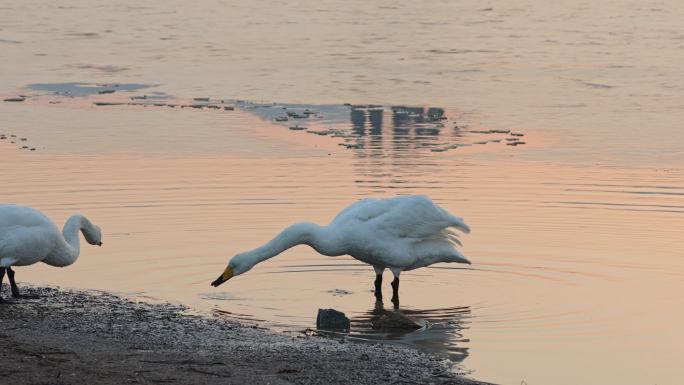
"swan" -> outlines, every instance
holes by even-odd
[[[0,204],[0,289],[6,272],[10,283],[13,298],[35,298],[35,296],[21,295],[15,281],[15,273],[11,266],[27,266],[41,261],[52,266],[62,267],[70,265],[75,262],[79,255],[80,249],[78,233],[80,230],[89,244],[102,246],[102,235],[99,227],[94,225],[83,215],[73,215],[66,222],[61,233],[52,221],[38,210],[28,207],[10,204]],[[7,303],[1,296],[0,303]]]
[[[373,267],[376,275],[374,292],[377,300],[382,301],[382,275],[385,269],[389,269],[395,277],[392,283],[393,295],[391,300],[397,308],[399,301],[399,277],[402,271],[411,270],[440,262],[471,263],[454,247],[461,244],[454,229],[467,233],[471,231],[462,219],[451,214],[437,205],[428,196],[416,195],[378,199],[368,198],[355,202],[340,212],[328,226],[322,226],[309,222],[296,223],[288,227],[266,244],[253,250],[235,255],[229,262],[224,271],[211,285],[216,287],[233,277],[247,272],[257,264],[275,256],[296,245],[307,244],[321,254],[332,257],[348,255]]]

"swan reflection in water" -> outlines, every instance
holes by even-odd
[[[468,327],[468,320],[471,316],[471,310],[469,306],[457,306],[444,308],[426,309],[404,308],[396,310],[416,321],[422,327],[416,330],[406,329],[393,329],[377,330],[372,327],[373,320],[392,310],[386,310],[382,301],[376,301],[372,309],[364,313],[351,317],[351,330],[348,338],[363,341],[373,341],[410,346],[449,359],[454,362],[461,362],[470,354],[467,346],[469,339],[465,337],[463,333]]]

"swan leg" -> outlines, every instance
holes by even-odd
[[[374,269],[376,274],[376,278],[374,283],[375,289],[374,291],[375,295],[377,301],[382,301],[383,298],[382,293],[382,275],[385,269],[384,267],[373,266]]]
[[[393,295],[391,300],[394,305],[395,309],[399,307],[399,296],[398,292],[399,286],[399,278],[400,277],[396,276],[395,277],[391,284],[393,291]]]
[[[2,267],[1,269],[0,267],[0,292],[2,287],[2,282],[4,279],[5,274],[6,272],[6,268]],[[12,302],[6,300],[0,296],[0,304],[11,304]]]
[[[18,287],[15,281],[15,273],[10,267],[7,268],[7,273],[10,283],[13,298],[19,299],[20,298],[30,299],[35,298],[39,298],[38,296],[34,295],[23,295],[19,293]]]
[[[374,284],[375,286],[375,294],[376,300],[381,301],[382,301],[383,297],[382,296],[382,287],[381,289],[382,283],[382,274],[377,274],[376,277]]]

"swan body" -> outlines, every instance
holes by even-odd
[[[376,297],[382,299],[380,287],[383,272],[386,268],[391,270],[395,278],[393,282],[395,305],[398,304],[398,280],[402,271],[411,270],[440,262],[471,263],[454,247],[461,244],[454,229],[467,233],[471,231],[462,219],[451,214],[437,205],[427,196],[400,196],[386,199],[364,199],[352,204],[340,212],[328,226],[321,226],[308,222],[297,223],[285,229],[271,241],[260,247],[248,252],[238,254],[229,261],[228,266],[220,277],[211,284],[217,286],[234,276],[245,273],[255,265],[279,254],[295,245],[304,244],[309,245],[322,255],[331,256],[349,255],[374,267],[377,275],[376,282]]]
[[[82,232],[87,242],[94,245],[102,245],[102,236],[100,228],[92,224],[84,215],[73,215],[67,220],[62,231],[47,217],[39,211],[29,207],[7,204],[0,204],[0,285],[6,270],[9,276],[13,294],[17,297],[18,293],[14,279],[14,273],[10,267],[15,266],[27,266],[41,261],[51,266],[62,267],[67,266],[75,262],[80,253],[80,245],[78,233]]]

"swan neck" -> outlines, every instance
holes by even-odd
[[[251,251],[234,257],[248,261],[251,266],[271,258],[297,245],[306,244],[316,248],[314,245],[318,244],[324,236],[325,228],[310,222],[302,222],[290,226],[284,230],[274,238],[266,244]]]
[[[71,263],[76,260],[80,252],[80,245],[79,232],[82,232],[87,239],[92,239],[94,234],[97,232],[94,225],[84,216],[79,214],[77,214],[70,217],[65,224],[62,233],[70,252],[68,253],[71,259]]]
[[[67,245],[70,249],[70,253],[74,260],[75,260],[78,255],[80,251],[80,246],[79,233],[83,226],[84,217],[80,215],[72,215],[66,222],[63,228],[62,234]]]

